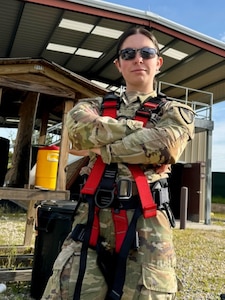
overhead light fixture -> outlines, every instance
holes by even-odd
[[[91,50],[79,48],[76,52],[75,55],[86,56],[84,57],[99,58],[102,54],[104,52],[102,52]]]
[[[85,22],[80,22],[72,20],[66,19],[63,18],[60,23],[59,26],[59,27],[72,30],[84,32],[89,33],[93,29],[94,25],[93,24],[83,23]]]
[[[164,54],[162,55],[165,55],[169,57],[173,58],[177,60],[181,60],[188,56],[189,55],[185,53],[178,50],[172,49],[174,48],[170,48],[162,53]]]
[[[50,43],[49,43],[46,48],[48,50],[61,52],[70,54],[74,54],[74,52],[75,52],[77,48],[73,47],[60,44]]]
[[[109,28],[105,27],[97,26],[95,28],[95,25],[87,23],[75,21],[73,20],[63,18],[60,23],[58,27],[76,31],[77,31],[89,33],[97,35],[111,38],[116,39],[123,33],[122,31]]]
[[[98,26],[96,26],[91,33],[92,34],[98,35],[106,37],[115,39],[119,38],[122,33],[123,33],[122,31],[109,28]]]

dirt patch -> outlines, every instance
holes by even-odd
[[[212,203],[211,207],[211,211],[214,213],[225,213],[225,204],[221,204],[217,203],[219,204],[215,203]]]

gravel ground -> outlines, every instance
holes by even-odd
[[[177,254],[177,273],[183,285],[183,290],[178,293],[177,299],[184,300],[215,300],[220,299],[220,294],[225,293],[225,282],[224,278],[225,270],[225,230],[213,230],[191,229],[187,229],[183,230],[174,230],[174,241]]]
[[[178,225],[174,232],[174,242],[177,255],[177,274],[183,285],[183,290],[178,293],[177,300],[220,300],[220,293],[225,293],[225,282],[224,278],[225,268],[225,221],[225,215],[217,219],[215,226],[202,225],[195,226],[191,226],[188,224],[185,230],[180,230]],[[9,244],[12,237],[14,242],[16,239],[23,240],[21,236],[24,226],[23,218],[16,216],[12,223],[8,217],[0,218],[0,227],[1,225],[0,239],[1,244],[4,237]],[[0,294],[0,300],[32,300],[29,295],[30,287],[30,282],[18,282],[16,283],[7,283],[7,290],[3,293]],[[19,233],[15,233],[15,228],[19,229]],[[15,222],[17,222],[17,226],[15,227]]]

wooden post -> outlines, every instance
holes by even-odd
[[[34,232],[35,218],[35,206],[36,200],[29,200],[27,214],[26,223],[24,239],[24,246],[31,246],[32,242],[33,232]]]
[[[66,100],[64,103],[64,110],[62,120],[61,140],[60,147],[59,159],[58,172],[56,188],[56,190],[65,190],[66,188],[66,169],[68,158],[69,141],[67,129],[65,125],[67,114],[72,108],[74,105],[74,101],[72,100]]]
[[[38,143],[41,145],[44,145],[46,141],[46,136],[47,128],[49,117],[49,112],[45,111],[44,110],[42,117],[41,123],[40,134]]]
[[[0,104],[1,106],[2,93],[2,88],[0,88]]]
[[[23,187],[29,183],[29,174],[31,143],[36,113],[39,97],[39,93],[33,92],[29,92],[26,98],[22,104],[20,110],[19,114],[20,118],[13,156],[12,159],[12,167],[7,174],[6,177],[9,186],[16,187]]]

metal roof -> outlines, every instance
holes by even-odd
[[[41,58],[57,64],[88,79],[103,82],[108,87],[118,87],[123,84],[123,79],[112,63],[115,57],[116,38],[113,37],[112,32],[123,31],[134,25],[143,25],[154,33],[161,46],[161,52],[164,59],[163,67],[157,76],[157,80],[208,92],[213,93],[214,97],[214,103],[225,100],[225,43],[219,41],[175,23],[150,12],[138,10],[97,0],[73,0],[69,1],[57,0],[9,0],[0,2],[0,58]],[[173,98],[185,98],[184,90],[166,86],[161,90]],[[71,46],[71,54],[58,51],[46,50],[50,44]],[[62,26],[62,20],[69,22],[69,27],[74,21],[84,23],[79,29],[73,30]],[[91,50],[100,55],[99,57],[84,56],[84,50]],[[171,50],[177,54],[186,54],[185,58],[176,58],[168,56]],[[105,29],[114,29],[108,35],[104,36]],[[90,24],[90,31],[85,27]],[[204,98],[199,101],[207,102]],[[191,94],[195,94],[193,89]]]

